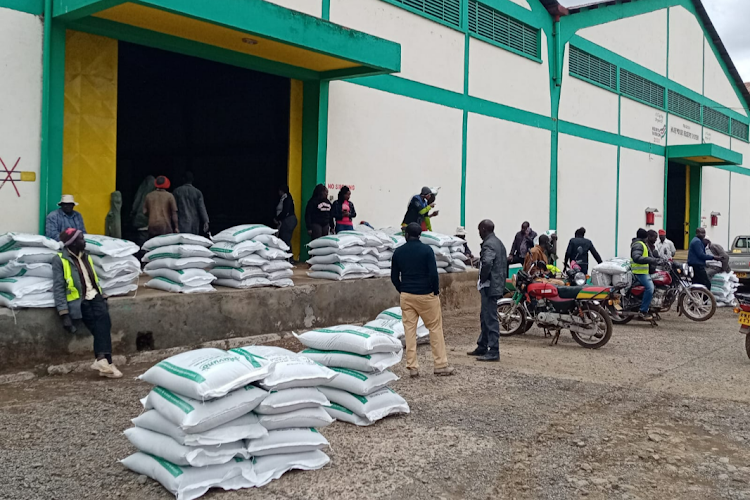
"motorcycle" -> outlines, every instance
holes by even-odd
[[[672,261],[667,261],[663,266],[666,270],[658,269],[652,276],[655,289],[650,308],[650,312],[654,318],[651,322],[654,326],[661,318],[659,313],[668,312],[676,302],[679,315],[685,315],[688,319],[698,322],[706,321],[714,315],[717,307],[715,298],[709,289],[702,285],[690,283],[690,267],[686,264],[679,265]],[[627,324],[639,314],[645,288],[635,280],[633,286],[623,283],[616,285],[613,289],[613,303],[609,309],[613,323],[618,325]]]
[[[610,287],[580,286],[557,286],[551,283],[535,282],[538,276],[532,272],[520,271],[515,277],[515,290],[512,298],[504,298],[498,301],[497,309],[500,326],[500,335],[507,336],[523,333],[535,323],[544,330],[546,336],[553,336],[551,345],[557,344],[562,329],[569,330],[574,340],[584,348],[597,349],[607,344],[612,334],[613,324],[606,310],[601,306],[599,301],[610,299]]]
[[[739,333],[745,335],[745,342],[746,354],[750,359],[750,295],[742,294],[734,294],[737,301],[737,305],[734,310],[734,312],[739,314],[738,321],[740,325]]]

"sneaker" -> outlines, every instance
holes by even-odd
[[[95,361],[90,368],[95,371],[98,371],[101,375],[114,373],[111,367],[113,366],[107,360],[103,358]]]
[[[446,366],[446,367],[434,369],[434,375],[441,376],[450,376],[455,374],[455,368],[451,366]]]
[[[475,350],[468,352],[467,351],[467,355],[472,356],[481,356],[485,355],[488,351],[487,349],[483,349],[479,347],[478,346]]]
[[[408,369],[409,374],[410,378],[414,378],[419,377],[419,369]]]
[[[653,316],[649,313],[645,313],[641,312],[639,314],[639,319],[643,321],[651,321],[653,320]]]
[[[117,367],[113,364],[108,363],[109,368],[111,371],[110,373],[100,372],[99,375],[104,377],[116,379],[120,378],[124,375],[117,369]]]
[[[477,358],[477,361],[488,362],[499,362],[500,358],[498,354],[489,353],[489,352],[484,355]]]

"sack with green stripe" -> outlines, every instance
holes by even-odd
[[[179,395],[162,387],[156,387],[141,402],[146,410],[155,410],[168,421],[176,425],[187,434],[198,434],[206,432],[228,423],[252,411],[268,396],[268,392],[252,385],[248,385],[223,397],[206,401],[202,401]]]
[[[235,490],[254,487],[258,484],[256,478],[252,461],[240,459],[233,460],[225,464],[202,467],[191,467],[179,466],[161,458],[144,453],[138,452],[120,461],[124,466],[137,474],[144,475],[158,482],[179,500],[193,500],[202,496],[210,489],[215,488],[226,490]]]
[[[234,442],[211,446],[186,446],[180,444],[170,437],[144,428],[135,427],[124,430],[124,434],[128,439],[139,451],[163,458],[176,465],[181,466],[203,467],[227,463],[237,457],[245,459],[250,458],[243,441],[239,440]]]
[[[156,432],[170,437],[180,444],[187,446],[213,446],[230,443],[247,439],[256,439],[267,435],[267,430],[260,422],[258,416],[254,413],[249,413],[209,430],[199,433],[187,434],[177,425],[170,421],[155,410],[149,410],[131,420],[134,426]]]
[[[420,239],[422,243],[432,246],[441,247],[450,247],[455,244],[456,238],[452,236],[442,234],[429,231],[423,231],[421,234]]]
[[[133,255],[139,251],[138,245],[131,241],[101,235],[85,234],[84,237],[86,245],[85,249],[90,255],[107,256],[118,258],[128,257]]]
[[[372,373],[381,372],[399,363],[402,358],[403,350],[400,350],[396,353],[376,353],[363,355],[344,351],[305,349],[299,354],[328,367],[338,367],[361,371],[367,373]]]
[[[366,373],[351,369],[332,367],[339,375],[325,386],[346,391],[357,395],[364,396],[376,392],[400,378],[388,370],[378,373]]]
[[[327,448],[329,444],[325,437],[313,428],[289,428],[269,431],[267,436],[262,438],[248,441],[248,452],[255,457],[278,454],[286,454],[303,453]]]
[[[144,255],[142,261],[146,263],[167,256],[173,258],[198,257],[210,258],[214,255],[212,251],[205,247],[200,245],[186,244],[182,245],[171,245],[154,249]]]
[[[402,346],[400,341],[392,330],[367,328],[350,325],[340,325],[325,328],[321,328],[294,335],[301,343],[307,347],[320,350],[334,350],[352,352],[357,354],[388,353],[394,353],[402,350]]]
[[[330,404],[327,398],[315,387],[298,387],[293,388],[271,391],[267,398],[255,409],[255,413],[262,415],[271,415],[280,414],[297,410],[325,406]]]
[[[162,254],[164,255],[153,259],[143,268],[146,272],[157,269],[165,268],[177,270],[192,269],[204,269],[211,268],[214,264],[213,258],[201,257],[183,257],[175,256],[172,254]]]
[[[183,284],[164,277],[156,277],[153,279],[148,281],[145,285],[146,287],[173,293],[182,293],[186,294],[197,293],[208,293],[216,291],[210,284],[195,285]]]
[[[21,276],[22,277],[0,278],[0,292],[13,295],[16,298],[22,298],[28,295],[36,295],[52,291],[53,284],[53,280],[48,278],[27,277]]]
[[[248,356],[213,348],[202,348],[175,355],[157,364],[138,378],[152,384],[169,390],[180,395],[203,401],[224,396],[234,390],[266,377],[272,369],[271,363],[260,356]]]
[[[239,289],[247,289],[272,286],[272,282],[266,278],[262,277],[255,277],[241,280],[227,279],[217,279],[215,283],[218,286]]]
[[[255,239],[258,236],[266,234],[271,235],[275,235],[278,231],[262,224],[244,224],[228,228],[213,236],[213,240],[217,242],[222,242],[239,243],[243,241]]]
[[[55,302],[53,292],[51,291],[35,294],[29,294],[17,299],[12,293],[0,292],[0,306],[6,307],[11,309],[22,308],[48,308],[55,307]]]
[[[272,367],[267,376],[260,381],[260,385],[265,389],[279,391],[285,389],[304,387],[315,387],[326,383],[336,377],[337,373],[305,357],[283,348],[271,346],[248,346],[238,349],[234,349],[229,353],[237,353],[243,356],[259,356],[271,363]]]
[[[401,307],[392,307],[381,312],[376,318],[376,320],[370,322],[365,325],[365,327],[374,327],[387,328],[393,330],[398,337],[405,337],[402,316],[402,311]],[[421,317],[417,321],[417,338],[429,337],[429,331],[426,327]]]
[[[280,478],[286,472],[294,469],[308,471],[321,469],[330,462],[329,457],[323,452],[318,450],[293,454],[278,454],[255,457],[253,461],[257,487],[262,487],[274,480]]]
[[[268,274],[259,267],[257,266],[240,266],[236,267],[220,265],[217,265],[209,271],[214,277],[221,279],[225,279],[239,281],[255,278],[267,278]]]
[[[210,250],[214,256],[229,260],[237,260],[254,254],[260,250],[265,248],[265,245],[259,242],[252,240],[247,240],[239,243],[234,243],[223,241],[216,242],[211,246]]]
[[[209,285],[217,278],[213,274],[202,269],[191,269],[177,270],[165,268],[148,270],[146,274],[153,278],[164,278],[176,283],[193,287]]]
[[[324,236],[311,241],[307,246],[312,249],[327,247],[338,249],[343,249],[348,247],[357,246],[363,247],[366,246],[366,242],[359,236],[352,234],[345,234],[341,235],[334,235]]]
[[[0,264],[15,261],[26,263],[50,263],[59,258],[57,255],[58,251],[43,247],[13,247],[1,252],[0,253]]]
[[[4,278],[20,276],[46,278],[53,279],[52,265],[48,263],[24,263],[16,261],[12,261],[4,264],[0,264],[0,278]]]
[[[407,402],[403,398],[390,388],[385,388],[366,396],[355,395],[345,391],[328,387],[322,387],[321,390],[331,402],[339,405],[351,411],[355,414],[368,420],[374,422],[392,414],[403,413],[409,413],[410,409]]]
[[[185,244],[202,246],[207,248],[213,245],[212,241],[204,237],[188,233],[173,233],[154,237],[145,242],[143,246],[143,250],[150,251],[162,247]]]
[[[45,236],[36,234],[9,232],[0,235],[0,252],[3,252],[12,247],[36,247],[47,248],[55,251],[56,253],[60,248],[60,244],[59,242]]]
[[[325,410],[331,418],[359,426],[368,426],[376,423],[356,414],[352,411],[336,403],[331,403],[331,405],[323,409]]]
[[[284,413],[269,415],[259,415],[260,423],[269,431],[290,428],[324,428],[331,424],[333,420],[325,410],[323,406],[318,406],[313,408],[304,408]]]

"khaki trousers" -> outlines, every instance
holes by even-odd
[[[441,307],[439,297],[433,294],[425,295],[415,295],[401,292],[400,303],[402,311],[402,321],[404,326],[406,341],[406,357],[408,369],[418,369],[417,352],[417,328],[419,316],[421,317],[429,331],[435,369],[443,368],[448,365],[443,331]]]

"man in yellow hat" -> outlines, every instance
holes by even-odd
[[[80,230],[85,235],[86,231],[82,215],[73,208],[79,204],[74,199],[73,195],[66,194],[62,196],[61,201],[57,204],[60,208],[48,214],[46,218],[45,235],[49,238],[59,241],[60,234],[65,230],[69,228]]]

